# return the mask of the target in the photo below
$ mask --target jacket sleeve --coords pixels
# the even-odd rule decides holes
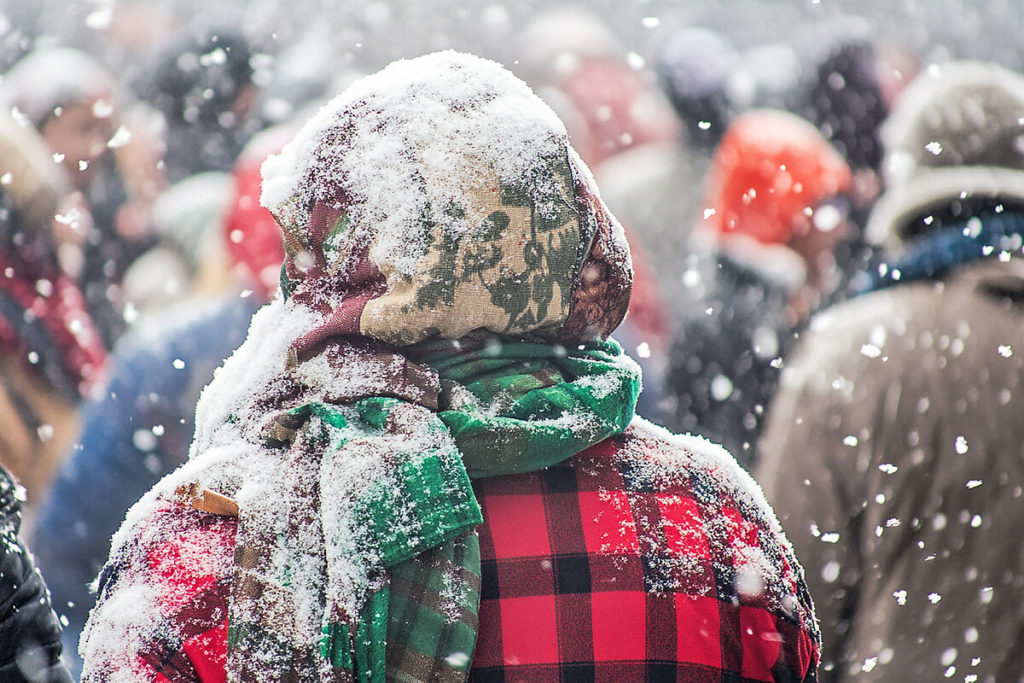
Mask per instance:
[[[229,583],[233,559],[236,519],[201,512],[170,503],[152,515],[129,543],[115,552],[101,574],[98,600],[83,633],[81,649],[84,661],[83,683],[106,681],[119,676],[138,681],[169,681],[173,683],[223,683],[225,679]],[[145,609],[139,609],[140,596],[144,596]]]
[[[14,482],[4,470],[0,467],[0,526],[2,530],[2,544],[0,548],[0,680],[15,683],[22,681],[29,682],[64,683],[72,680],[67,670],[61,662],[61,629],[50,603],[50,598],[42,577],[35,567],[31,556],[19,535],[21,516],[21,505]]]

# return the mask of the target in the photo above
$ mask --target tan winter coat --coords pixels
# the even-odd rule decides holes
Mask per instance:
[[[769,414],[757,475],[806,569],[823,636],[822,680],[897,681],[972,680],[1018,681],[1024,672],[1024,419],[1021,379],[1024,366],[1024,261],[991,259],[962,267],[939,282],[908,283],[852,300],[821,315],[793,355]]]

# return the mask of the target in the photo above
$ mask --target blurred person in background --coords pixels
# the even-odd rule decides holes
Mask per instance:
[[[78,639],[95,597],[88,590],[107,557],[111,538],[131,505],[153,484],[185,461],[194,428],[194,409],[200,393],[216,369],[245,338],[251,315],[275,293],[284,252],[279,229],[268,211],[259,204],[260,166],[270,153],[278,152],[297,130],[295,124],[283,124],[259,133],[244,149],[230,177],[208,172],[176,183],[157,202],[157,220],[177,229],[173,238],[175,253],[185,255],[197,276],[183,281],[193,286],[178,293],[176,304],[170,303],[166,289],[153,293],[152,308],[142,308],[136,328],[123,338],[110,359],[110,378],[101,397],[82,406],[82,430],[48,496],[39,510],[32,543],[58,612],[66,618],[64,657],[73,672],[79,673]],[[148,269],[137,276],[152,275],[153,264],[139,264]]]
[[[153,231],[156,243],[137,258],[125,274],[123,283],[124,299],[138,319],[153,316],[159,317],[185,297],[196,299],[206,295],[215,296],[226,288],[230,269],[223,232],[223,223],[232,199],[234,181],[231,174],[217,171],[207,171],[179,181],[160,194],[154,203],[152,213]]]
[[[992,63],[955,62],[930,66],[904,91],[884,129],[886,190],[872,212],[866,234],[886,250],[886,262],[871,274],[875,290],[824,311],[815,319],[791,357],[769,412],[756,473],[806,566],[826,645],[822,680],[1018,680],[1024,668],[1021,634],[1024,630],[1024,557],[1014,543],[1024,522],[1024,426],[1020,412],[1024,359],[1019,348],[1024,332],[1024,78]]]
[[[20,534],[22,524],[24,492],[6,469],[0,464],[0,679],[7,683],[71,683],[72,679],[68,671],[61,662],[61,627],[57,616],[52,609],[45,582],[34,564],[33,559]]]
[[[0,89],[0,99],[39,132],[73,192],[63,206],[62,229],[53,236],[62,268],[76,279],[85,296],[91,314],[108,349],[125,329],[120,282],[127,267],[149,244],[149,204],[162,186],[144,135],[134,137],[121,116],[122,104],[113,75],[99,62],[85,53],[65,47],[40,48],[24,57],[5,74]]]
[[[190,461],[156,485],[130,512],[116,537],[82,644],[86,681],[169,678],[182,681],[559,679],[670,680],[703,677],[815,681],[818,644],[813,613],[796,560],[754,484],[725,451],[698,438],[677,437],[634,416],[640,370],[608,336],[626,313],[631,279],[628,246],[556,116],[527,86],[497,64],[467,55],[445,52],[399,62],[357,83],[325,107],[265,169],[262,199],[280,225],[287,251],[280,295],[255,316],[249,336],[202,394]]]
[[[686,144],[708,156],[719,143],[736,111],[729,84],[741,62],[740,54],[725,35],[703,27],[688,27],[671,35],[659,48],[654,66],[662,86],[681,121]]]
[[[531,84],[565,121],[571,142],[598,179],[603,191],[602,198],[621,216],[633,259],[633,289],[627,316],[616,333],[620,342],[639,362],[643,371],[643,389],[637,407],[638,414],[660,421],[672,319],[648,250],[650,236],[646,222],[637,221],[624,198],[635,195],[639,188],[658,183],[671,170],[667,164],[674,159],[680,135],[679,123],[650,73],[629,63],[621,45],[597,16],[579,8],[560,8],[543,13],[524,29],[521,38],[524,56],[523,70],[532,80]],[[647,219],[649,206],[637,215]]]
[[[103,344],[93,324],[80,290],[58,264],[56,231],[66,229],[73,219],[57,212],[70,193],[66,175],[54,164],[46,144],[33,130],[5,114],[0,117],[0,273],[0,379],[0,460],[27,490],[29,504],[38,503],[75,433],[75,406],[100,377],[106,356]]]
[[[818,54],[797,92],[794,105],[795,110],[814,124],[847,161],[853,172],[850,215],[854,229],[836,247],[835,252],[842,279],[836,291],[836,299],[848,297],[852,289],[865,284],[854,280],[857,275],[876,265],[876,251],[862,232],[871,209],[883,188],[882,160],[883,152],[880,131],[896,98],[917,73],[918,65],[912,54],[904,48],[874,40],[859,33],[846,33],[830,43],[826,49]]]
[[[695,229],[694,251],[683,260],[679,296],[685,308],[670,355],[669,387],[674,399],[672,426],[681,431],[699,433],[726,446],[745,467],[751,465],[765,407],[776,387],[778,372],[797,331],[834,282],[833,247],[846,231],[845,196],[851,184],[851,169],[810,123],[788,112],[764,109],[747,112],[733,121],[714,154],[707,186],[706,208]]]
[[[174,183],[194,174],[212,170],[229,172],[246,141],[260,126],[259,118],[252,115],[258,91],[253,81],[252,51],[248,39],[236,29],[198,24],[180,30],[158,49],[153,65],[135,87],[138,95],[161,113],[165,126],[165,141],[163,155],[164,170],[169,181]]]

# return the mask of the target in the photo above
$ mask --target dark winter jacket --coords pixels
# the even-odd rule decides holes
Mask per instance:
[[[7,471],[0,466],[0,588],[0,679],[6,683],[61,683],[72,681],[61,661],[61,628],[51,606],[46,586],[19,534],[21,525],[23,494]]]
[[[671,353],[668,385],[677,402],[669,425],[678,431],[697,433],[722,444],[746,467],[752,462],[754,447],[762,425],[762,413],[775,389],[782,357],[792,345],[794,330],[786,315],[789,293],[785,287],[724,254],[704,255],[683,273],[683,296],[687,302],[687,314],[679,324]]]
[[[928,240],[902,262],[888,266],[888,288],[850,300],[818,316],[787,364],[761,444],[757,475],[805,566],[823,632],[825,680],[941,680],[943,676],[977,676],[977,680],[1017,680],[1024,668],[1019,636],[1024,628],[1024,559],[1014,543],[1024,519],[1020,498],[1024,483],[1024,430],[1018,397],[1024,361],[1019,348],[1024,330],[1024,261],[1020,257],[1020,238],[1005,242],[1006,250],[975,243],[974,257],[964,258],[966,247],[951,248],[951,237],[972,235],[960,224]]]

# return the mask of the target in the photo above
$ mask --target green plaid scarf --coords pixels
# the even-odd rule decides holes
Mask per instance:
[[[557,463],[625,429],[632,418],[640,381],[638,368],[614,341],[592,342],[573,348],[491,338],[435,342],[405,349],[406,355],[342,346],[319,354],[343,366],[356,357],[369,378],[364,395],[315,396],[294,382],[281,382],[272,403],[289,406],[274,413],[264,432],[269,443],[288,453],[281,466],[283,502],[274,522],[241,510],[235,577],[232,588],[228,656],[229,680],[347,681],[422,680],[459,681],[467,678],[476,642],[480,581],[480,554],[474,527],[482,521],[469,478],[533,471]],[[320,583],[304,583],[307,576],[320,576]]]

